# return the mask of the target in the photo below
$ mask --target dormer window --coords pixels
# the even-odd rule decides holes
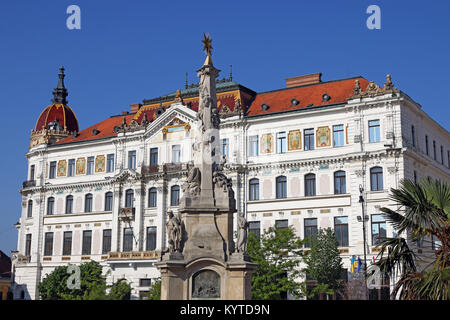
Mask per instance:
[[[331,98],[327,93],[324,93],[322,97],[322,101],[325,102],[329,101]]]
[[[296,106],[301,102],[298,100],[294,97],[291,101],[291,106]]]
[[[261,110],[264,111],[266,111],[270,108],[269,105],[268,105],[265,103],[264,102],[261,106]]]

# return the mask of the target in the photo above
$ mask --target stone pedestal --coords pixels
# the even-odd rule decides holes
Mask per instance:
[[[228,262],[211,257],[200,257],[189,261],[185,260],[181,261],[171,260],[158,262],[156,265],[160,269],[162,285],[161,290],[161,300],[181,300],[204,299],[239,300],[247,300],[251,299],[251,275],[256,265],[247,261],[238,258],[229,260]],[[217,279],[217,283],[209,279]]]

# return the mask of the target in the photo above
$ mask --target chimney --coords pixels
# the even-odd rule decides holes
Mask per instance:
[[[130,105],[130,109],[131,113],[136,113],[142,105],[139,103],[135,103],[137,104],[132,104]]]
[[[322,73],[315,73],[313,74],[305,75],[288,78],[284,79],[286,80],[286,88],[290,88],[293,87],[306,85],[320,83],[321,81],[321,77]]]

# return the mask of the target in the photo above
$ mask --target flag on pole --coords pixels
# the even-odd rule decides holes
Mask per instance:
[[[360,258],[358,255],[357,264],[358,262],[357,267],[358,267],[357,271],[359,274],[361,267],[362,264]]]
[[[353,254],[351,261],[351,273],[354,273],[357,262],[356,258]]]

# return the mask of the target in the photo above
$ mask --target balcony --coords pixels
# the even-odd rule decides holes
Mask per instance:
[[[36,180],[26,180],[28,181],[24,181],[22,185],[23,185],[23,189],[34,187],[36,186]]]
[[[121,208],[119,211],[119,219],[123,221],[134,221],[135,217],[135,208],[133,207],[129,207],[127,208]]]
[[[156,251],[132,251],[128,252],[109,252],[107,258],[107,260],[113,261],[120,260],[118,261],[131,260],[154,260],[158,259],[158,252]]]
[[[142,166],[142,169],[141,173],[144,174],[148,174],[155,173],[159,172],[160,168],[159,165],[150,165],[146,166]]]
[[[178,171],[182,170],[182,163],[167,163],[163,165],[163,171],[166,172],[171,172]]]

